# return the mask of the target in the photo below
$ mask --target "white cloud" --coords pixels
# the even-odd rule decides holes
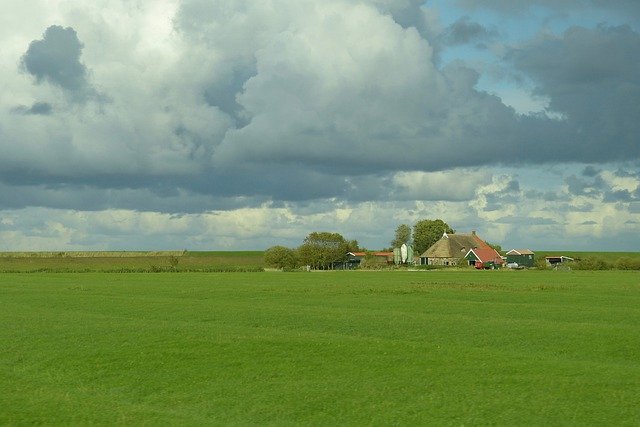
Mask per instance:
[[[582,238],[624,234],[639,222],[633,194],[638,188],[637,174],[617,174],[612,160],[637,158],[636,108],[637,70],[628,64],[640,37],[628,27],[600,27],[544,36],[515,46],[502,39],[500,49],[488,52],[506,67],[505,57],[530,86],[496,85],[495,96],[483,91],[483,67],[473,71],[465,58],[441,67],[436,35],[443,30],[438,14],[418,0],[323,1],[171,0],[152,1],[100,0],[93,2],[28,0],[0,4],[0,210],[2,242],[17,249],[122,248],[262,248],[278,242],[295,245],[311,230],[336,230],[371,247],[385,247],[398,223],[441,217],[462,231],[475,228],[491,241],[524,243],[533,235],[535,244],[563,241],[563,233]],[[73,29],[82,45],[77,60],[87,70],[82,80],[94,95],[79,103],[62,86],[21,71],[19,65],[31,42],[40,39],[52,25]],[[574,189],[589,188],[589,194],[576,195],[563,186],[566,162],[583,160],[603,167],[598,180],[573,176]],[[586,85],[573,85],[575,61],[565,52],[578,52]],[[541,111],[551,107],[580,114],[547,117],[515,114]],[[556,182],[534,164],[560,164]],[[598,51],[613,59],[600,67]],[[606,84],[598,84],[598,70],[606,72]],[[496,167],[517,162],[521,170]],[[587,142],[580,129],[593,129]],[[539,66],[560,63],[563,67]]]
[[[479,186],[491,182],[491,173],[486,170],[477,170],[453,169],[453,170],[434,172],[401,172],[394,174],[392,179],[393,185],[398,189],[395,193],[400,199],[409,200],[435,200],[464,201],[473,199]]]

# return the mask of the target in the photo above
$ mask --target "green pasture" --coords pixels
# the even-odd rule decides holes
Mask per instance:
[[[90,252],[0,252],[0,272],[113,272],[193,271],[201,271],[261,269],[264,265],[263,251],[195,252],[188,251],[136,252]]]
[[[547,256],[565,256],[573,258],[577,260],[591,257],[600,258],[606,261],[613,262],[621,258],[627,258],[636,259],[640,258],[640,252],[599,252],[595,251],[593,252],[579,251],[540,251],[536,253],[536,259],[542,259]]]
[[[388,272],[83,274],[0,274],[0,425],[42,424],[333,425],[640,425],[640,272],[493,271]]]

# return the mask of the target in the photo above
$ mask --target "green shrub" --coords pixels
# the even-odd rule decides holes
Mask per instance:
[[[546,259],[542,258],[540,258],[535,260],[535,265],[534,263],[535,268],[542,270],[548,269],[549,267],[546,261]]]
[[[275,268],[291,270],[299,266],[299,257],[297,251],[293,249],[278,245],[268,248],[264,253],[264,261],[266,265]]]
[[[640,270],[640,258],[622,257],[617,259],[614,265],[616,269],[623,270]]]
[[[588,257],[578,260],[574,261],[571,265],[572,268],[579,270],[610,270],[614,267],[611,263],[599,257],[595,257]]]

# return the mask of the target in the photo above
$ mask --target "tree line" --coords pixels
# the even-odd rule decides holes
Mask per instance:
[[[272,267],[284,269],[293,269],[303,265],[308,266],[314,269],[329,269],[336,263],[343,262],[346,258],[348,252],[355,252],[360,250],[357,240],[347,240],[340,233],[324,232],[311,232],[304,240],[302,244],[296,249],[289,248],[279,245],[271,247],[265,251],[265,264]]]
[[[271,267],[282,269],[293,269],[303,266],[309,266],[313,269],[330,269],[337,263],[346,261],[348,252],[366,251],[359,247],[357,240],[348,240],[338,233],[328,232],[312,232],[305,238],[300,246],[294,249],[279,245],[268,248],[265,252],[265,264]],[[396,228],[394,238],[391,242],[391,249],[400,247],[404,244],[413,247],[415,254],[420,255],[446,233],[450,234],[455,233],[454,229],[441,219],[426,219],[416,222],[412,227],[406,224],[401,224]]]

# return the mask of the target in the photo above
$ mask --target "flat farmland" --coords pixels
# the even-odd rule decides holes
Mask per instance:
[[[0,272],[127,272],[182,271],[251,270],[263,269],[263,251],[228,251],[190,252],[183,251],[139,252],[0,252]]]
[[[0,424],[320,424],[367,424],[638,425],[640,421],[640,276],[639,272],[531,271],[400,271],[388,272],[108,274],[104,273],[0,274]]]

